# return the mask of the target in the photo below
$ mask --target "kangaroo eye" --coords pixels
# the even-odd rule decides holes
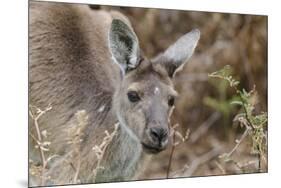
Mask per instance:
[[[128,98],[130,102],[136,102],[140,100],[140,98],[137,92],[135,91],[129,91],[127,94]]]
[[[173,106],[175,101],[175,98],[173,96],[169,96],[168,99],[168,104],[169,106]]]

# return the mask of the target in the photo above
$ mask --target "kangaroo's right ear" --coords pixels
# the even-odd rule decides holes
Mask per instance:
[[[109,33],[109,48],[113,57],[114,62],[118,64],[120,67],[123,74],[123,75],[127,72],[133,69],[134,69],[139,65],[140,53],[138,38],[137,37],[133,30],[126,24],[122,21],[118,19],[114,19],[112,22],[111,27]]]
[[[162,65],[166,70],[169,76],[172,77],[174,76],[176,72],[180,71],[181,69],[192,55],[200,37],[200,31],[197,29],[193,29],[193,30],[179,38],[178,40],[162,53],[152,60],[154,63]]]

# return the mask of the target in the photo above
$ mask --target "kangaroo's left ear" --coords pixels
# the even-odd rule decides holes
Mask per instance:
[[[176,74],[175,73],[182,69],[184,65],[192,55],[200,37],[200,31],[197,29],[193,29],[193,30],[179,38],[178,40],[162,53],[152,60],[153,63],[158,63],[162,65],[166,70],[169,76],[172,77]]]
[[[111,27],[109,33],[108,41],[109,43],[109,48],[114,60],[114,62],[118,64],[124,76],[127,72],[138,67],[139,63],[140,55],[140,51],[138,39],[135,33],[132,28],[122,21],[118,19],[114,19],[112,22]]]

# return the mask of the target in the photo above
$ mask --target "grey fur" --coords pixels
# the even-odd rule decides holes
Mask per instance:
[[[80,183],[93,183],[93,172],[95,168],[96,156],[92,150],[93,146],[100,144],[104,137],[104,131],[113,132],[115,122],[121,123],[111,143],[107,148],[101,164],[104,168],[99,170],[94,182],[122,181],[136,178],[136,174],[140,172],[151,153],[144,149],[143,143],[164,150],[168,139],[162,140],[165,144],[159,146],[151,137],[150,128],[161,130],[163,135],[168,135],[168,115],[171,109],[167,104],[168,96],[175,96],[177,92],[173,91],[173,84],[163,64],[158,59],[153,62],[141,57],[138,51],[138,40],[130,25],[128,19],[123,15],[117,12],[94,11],[83,5],[68,4],[45,2],[30,2],[29,65],[29,103],[42,109],[51,104],[53,109],[40,118],[40,130],[46,130],[49,134],[47,140],[51,142],[49,154],[60,155],[49,164],[47,173],[52,178],[46,183],[49,185],[72,184],[75,172],[70,164],[77,165],[77,156],[73,155],[73,148],[68,143],[68,131],[76,122],[75,113],[80,110],[85,110],[89,117],[86,126],[83,130],[82,144],[79,149],[82,161],[79,174]],[[131,37],[137,50],[128,52],[125,48],[119,51],[113,47],[113,51],[111,55],[109,45],[119,43],[115,39],[107,35],[111,32],[114,36],[114,20],[118,20],[115,24],[121,27],[120,29],[125,31],[126,36]],[[120,76],[120,66],[112,62],[112,54],[117,59],[117,63],[124,64],[124,57],[132,52],[139,62],[130,62],[131,70]],[[29,141],[30,158],[40,163],[39,153],[35,146],[34,140],[30,136]],[[135,89],[141,96],[141,100],[134,104],[128,100],[127,91]],[[30,133],[35,135],[34,123],[30,118],[29,125]],[[38,181],[33,181],[32,186],[38,185]],[[153,92],[157,86],[157,95]],[[68,162],[64,161],[67,157]]]

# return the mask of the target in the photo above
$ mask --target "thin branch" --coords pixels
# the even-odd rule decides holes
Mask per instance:
[[[172,160],[174,152],[176,146],[173,142],[171,151],[169,158],[168,166],[166,174],[166,178],[169,178],[170,169],[171,169]],[[174,130],[173,132],[173,141],[174,143],[175,141],[176,135]]]
[[[234,153],[245,138],[247,136],[248,132],[250,129],[251,128],[246,127],[246,128],[243,134],[239,140],[238,140],[236,144],[230,152],[226,154],[227,159],[228,158]]]
[[[226,172],[224,168],[222,166],[218,161],[215,161],[216,166],[219,168],[222,173],[222,174],[226,174]]]
[[[78,162],[74,177],[73,181],[74,183],[78,183],[78,181],[77,181],[79,177],[79,175],[81,164],[81,155],[79,151],[78,154]]]
[[[194,131],[190,138],[191,143],[195,143],[200,137],[204,135],[215,122],[220,118],[221,114],[218,112],[213,113],[204,123],[203,123]]]
[[[40,155],[42,163],[41,178],[41,185],[43,186],[45,183],[45,170],[47,165],[47,161],[44,153],[43,144],[42,145],[43,140],[41,134],[40,128],[38,122],[39,118],[44,114],[52,109],[53,108],[49,105],[46,109],[42,111],[42,110],[34,106],[30,106],[33,107],[36,109],[35,115],[30,109],[29,113],[34,122],[35,127],[37,135],[37,138],[34,138],[36,137],[32,135],[32,139],[33,137],[36,141],[39,147]]]
[[[75,172],[74,174],[73,181],[74,184],[79,183],[79,174],[81,166],[81,143],[83,140],[83,131],[88,123],[88,116],[86,111],[84,110],[80,110],[75,113],[76,121],[75,123],[71,125],[68,129],[68,143],[73,147],[73,151],[76,157],[75,161],[76,163],[76,167],[74,167],[74,165],[72,162],[70,163]]]
[[[177,146],[182,143],[183,143],[188,140],[190,132],[189,128],[185,133],[185,135],[182,135],[178,130],[177,132],[176,127],[178,127],[178,124],[176,124],[172,127],[171,128],[173,137],[173,141],[172,148],[169,158],[168,168],[167,169],[166,178],[169,178],[170,171],[172,163],[172,159],[175,151],[176,146]],[[179,141],[176,142],[176,139],[178,136],[179,140]]]
[[[106,135],[103,139],[102,143],[99,145],[95,145],[92,149],[95,153],[98,160],[97,159],[97,164],[94,170],[93,171],[93,175],[92,179],[94,183],[97,173],[99,169],[103,169],[103,167],[101,165],[102,160],[104,156],[106,150],[108,146],[112,141],[114,137],[117,133],[119,126],[119,122],[118,122],[114,124],[114,129],[112,133],[109,133],[106,129],[105,133]]]
[[[186,164],[185,163],[184,167],[171,173],[170,172],[171,175],[169,176],[175,178],[178,177],[179,174],[183,174],[183,172],[184,172],[190,167]]]
[[[212,150],[197,158],[192,162],[190,166],[183,174],[183,176],[188,177],[190,177],[201,164],[205,163],[215,157],[220,153],[221,149],[221,147],[216,147],[212,149]]]

